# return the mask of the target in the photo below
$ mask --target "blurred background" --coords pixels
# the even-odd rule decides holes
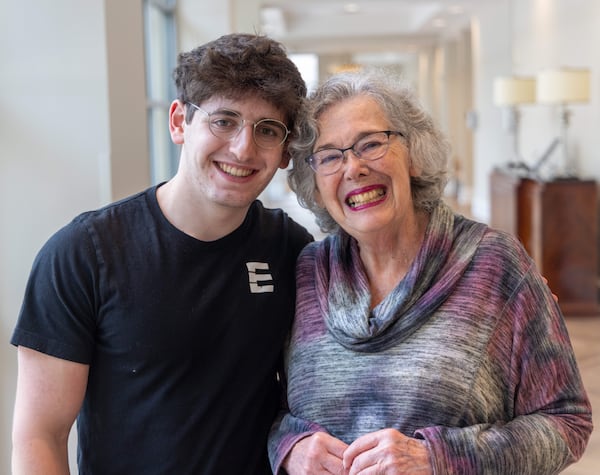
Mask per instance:
[[[600,367],[598,316],[598,239],[597,182],[600,178],[600,57],[595,48],[600,42],[600,3],[596,0],[287,0],[20,0],[0,0],[0,342],[0,473],[10,473],[10,431],[16,374],[16,351],[8,342],[20,308],[26,280],[35,254],[52,233],[82,211],[95,208],[170,178],[177,167],[178,149],[171,144],[168,132],[168,107],[175,94],[171,77],[177,53],[231,32],[263,32],[283,42],[311,89],[331,73],[351,68],[381,67],[414,87],[421,100],[452,142],[451,177],[446,194],[450,203],[471,217],[518,234],[558,294],[569,322],[588,389],[597,398],[600,388],[592,376]],[[281,172],[261,197],[268,205],[281,206],[318,235],[310,215],[298,207]],[[569,470],[571,474],[594,474],[600,464],[600,446],[596,432],[584,460]]]

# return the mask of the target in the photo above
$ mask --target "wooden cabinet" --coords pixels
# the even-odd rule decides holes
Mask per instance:
[[[494,170],[491,176],[491,226],[515,234],[535,261],[540,271],[548,280],[549,286],[559,298],[559,304],[565,316],[599,315],[598,294],[598,191],[596,182],[591,180],[563,179],[548,181],[536,180],[501,170]]]

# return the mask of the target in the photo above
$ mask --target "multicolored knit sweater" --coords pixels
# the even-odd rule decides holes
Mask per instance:
[[[356,241],[344,232],[308,246],[301,255],[297,269],[297,295],[296,316],[286,357],[289,407],[274,424],[268,445],[273,471],[279,474],[281,462],[298,440],[317,431],[325,431],[348,443],[367,433],[389,427],[426,441],[434,474],[471,474],[540,475],[557,473],[582,455],[592,430],[591,411],[560,310],[527,253],[514,238],[453,213],[443,203],[433,211],[422,246],[408,274],[384,300],[371,312],[368,282],[360,260]]]

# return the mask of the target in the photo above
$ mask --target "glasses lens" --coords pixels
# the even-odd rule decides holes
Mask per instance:
[[[284,142],[287,137],[288,133],[287,127],[282,123],[273,119],[264,119],[255,123],[253,133],[254,139],[257,145],[264,148],[274,148],[279,146]]]
[[[284,143],[289,133],[288,129],[283,123],[273,119],[263,119],[253,124],[253,137],[256,144],[262,148],[275,148]],[[238,113],[234,111],[224,109],[213,112],[209,114],[209,127],[212,133],[216,136],[227,140],[236,136],[244,125],[246,123]]]
[[[340,170],[341,166],[344,161],[344,153],[351,149],[355,156],[361,159],[373,161],[379,159],[386,153],[389,143],[389,137],[387,132],[377,132],[368,135],[356,142],[351,148],[341,149],[324,149],[316,152],[307,159],[312,169],[322,175],[328,175],[333,174]]]
[[[209,125],[210,129],[215,136],[226,138],[230,138],[237,134],[243,123],[242,118],[236,112],[225,110],[215,111],[209,115]]]
[[[315,153],[309,158],[309,162],[312,168],[317,172],[323,175],[327,175],[335,173],[339,170],[343,162],[343,151],[336,149],[324,149]]]
[[[375,160],[381,158],[387,150],[389,139],[388,135],[384,132],[380,132],[371,134],[358,141],[354,146],[353,149],[358,157],[367,160]]]

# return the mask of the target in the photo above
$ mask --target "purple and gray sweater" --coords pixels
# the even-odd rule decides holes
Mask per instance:
[[[355,240],[343,232],[307,246],[298,260],[296,316],[286,357],[288,407],[274,424],[268,444],[273,473],[282,473],[281,462],[299,439],[323,430],[348,443],[369,432],[391,427],[409,436],[426,440],[434,474],[462,475],[501,474],[537,475],[556,474],[582,456],[592,430],[591,408],[581,380],[561,311],[527,253],[513,237],[455,214],[443,203],[433,211],[422,246],[405,279],[371,312],[368,285]]]

